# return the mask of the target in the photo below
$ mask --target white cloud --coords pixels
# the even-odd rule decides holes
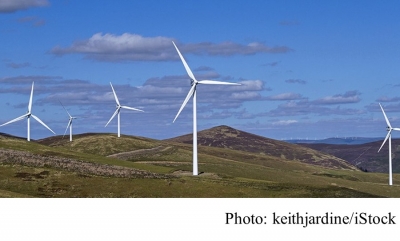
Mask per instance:
[[[196,54],[204,54],[215,55],[230,56],[238,54],[243,55],[251,55],[259,53],[287,53],[293,50],[288,47],[284,46],[280,46],[270,47],[262,43],[257,42],[253,42],[246,45],[244,45],[228,41],[217,44],[209,42],[205,42],[193,44],[189,44],[182,46],[182,50]]]
[[[361,100],[359,96],[361,94],[357,91],[348,91],[344,94],[339,94],[331,96],[328,96],[314,101],[315,104],[326,105],[337,104],[341,104],[356,103],[360,101]]]
[[[296,100],[304,98],[302,96],[302,95],[295,93],[287,92],[289,93],[284,93],[271,96],[266,97],[267,100],[286,101],[284,100]]]
[[[243,80],[245,81],[240,81],[241,86],[235,86],[235,89],[245,91],[243,90],[250,91],[257,91],[262,90],[264,89],[264,85],[263,81],[259,80]]]
[[[132,60],[130,61],[141,60],[156,61],[167,60],[176,58],[176,54],[172,55],[172,38],[164,37],[142,37],[141,35],[126,33],[119,35],[97,33],[87,40],[82,41],[78,41],[72,44],[72,46],[65,48],[58,46],[54,47],[51,51],[53,54],[60,55],[76,53],[84,54],[88,58],[103,61],[123,61]],[[169,49],[169,52],[164,50]]]
[[[15,12],[19,10],[23,10],[34,7],[41,7],[49,5],[49,4],[48,0],[1,0],[0,3],[0,13],[10,13]]]
[[[232,117],[232,112],[226,111],[227,110],[220,112],[214,112],[202,114],[198,116],[199,118],[204,119],[224,119]]]
[[[288,125],[296,123],[298,123],[298,121],[296,120],[281,120],[274,122],[271,124],[280,126],[284,125]]]
[[[155,61],[178,60],[179,58],[172,44],[173,38],[160,36],[156,37],[144,37],[137,34],[125,33],[121,35],[116,35],[108,33],[96,33],[87,40],[77,41],[68,47],[55,46],[50,53],[61,56],[67,54],[83,54],[86,58],[101,61],[109,61],[113,62],[124,61]],[[185,44],[176,43],[183,54],[189,53],[201,55],[205,54],[212,55],[228,56],[235,55],[250,55],[260,53],[285,53],[292,50],[286,46],[270,47],[262,43],[251,43],[246,45],[230,42],[225,42],[217,44],[208,42],[203,43]]]
[[[251,100],[260,99],[261,97],[261,95],[259,93],[251,91],[246,91],[242,92],[232,93],[231,97],[236,100]]]

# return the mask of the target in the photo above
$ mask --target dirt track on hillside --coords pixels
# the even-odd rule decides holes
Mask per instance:
[[[128,160],[133,158],[137,156],[148,155],[148,154],[155,155],[153,154],[164,152],[172,148],[173,147],[168,146],[166,147],[162,146],[158,146],[153,148],[147,149],[141,149],[132,151],[124,152],[114,154],[107,156],[110,157],[115,158],[123,160]]]

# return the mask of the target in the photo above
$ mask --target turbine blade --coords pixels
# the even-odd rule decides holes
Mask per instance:
[[[144,112],[143,110],[138,109],[131,107],[125,106],[121,106],[121,108],[132,110]]]
[[[382,111],[387,124],[387,126],[391,128],[390,122],[389,121],[385,113],[383,108],[379,102],[380,107]]]
[[[392,128],[392,130],[399,131],[400,131],[400,128]]]
[[[71,119],[72,117],[65,107],[63,105],[61,102],[62,101],[59,101],[62,106],[69,116]]]
[[[391,133],[391,131],[389,131],[387,135],[386,136],[386,137],[383,142],[381,146],[378,151],[379,152],[382,148],[389,137]]]
[[[173,119],[173,124],[177,118],[187,103],[188,101],[192,96],[195,91],[196,85],[195,83],[191,88],[183,103],[180,108],[180,109],[177,114],[174,120]]]
[[[31,113],[32,104],[33,92],[34,87],[34,83],[33,81],[31,91],[30,98],[28,106],[28,113]]]
[[[117,105],[120,106],[120,104],[114,89],[111,83],[110,81],[110,83],[111,87],[116,101]]]
[[[200,84],[207,84],[222,85],[240,85],[242,84],[227,82],[218,81],[208,80],[202,80],[197,82]]]
[[[31,116],[41,124],[49,130],[54,134],[57,134],[52,130],[42,121],[36,116],[32,114]]]
[[[172,42],[176,49],[184,66],[186,70],[186,71],[190,78],[196,82],[197,81],[194,76],[192,72],[186,62],[184,58],[177,47],[173,41]]]
[[[0,126],[4,126],[11,123],[16,122],[23,119],[29,115],[27,114],[24,115],[16,118],[1,125]]]
[[[119,111],[120,109],[121,108],[117,108],[117,109],[112,116],[105,126],[106,128],[107,126],[116,115]]]
[[[65,131],[63,137],[63,139],[65,135],[72,122],[72,119],[70,119],[68,123]]]

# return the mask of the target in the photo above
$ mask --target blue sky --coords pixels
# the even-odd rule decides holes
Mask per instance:
[[[73,116],[81,117],[74,122],[74,133],[97,132],[117,132],[116,119],[104,127],[115,110],[115,102],[108,82],[112,82],[121,104],[143,109],[145,113],[121,110],[121,133],[160,139],[168,138],[192,132],[192,102],[188,104],[175,123],[171,124],[190,87],[190,80],[171,41],[176,43],[197,78],[241,83],[241,86],[198,86],[198,130],[220,125],[227,125],[274,139],[343,137],[347,136],[384,137],[386,124],[377,103],[382,103],[393,126],[400,126],[400,14],[400,1],[256,1],[151,1],[0,0],[0,122],[4,123],[26,113],[32,81],[35,81],[32,112],[59,134],[63,134],[69,118],[58,101],[62,102]],[[0,127],[0,132],[26,137],[26,120]],[[53,135],[33,119],[31,137],[37,139]]]

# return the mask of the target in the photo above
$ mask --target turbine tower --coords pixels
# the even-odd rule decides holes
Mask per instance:
[[[197,81],[189,67],[174,42],[172,42],[176,49],[189,77],[190,77],[191,81],[191,86],[192,86],[187,95],[176,116],[172,123],[174,123],[177,118],[191,97],[193,97],[193,175],[198,175],[198,168],[197,147],[197,119],[196,112],[197,114],[196,105],[196,89],[198,84],[221,85],[239,85],[241,84],[234,83],[217,81],[209,80],[203,80]]]
[[[392,161],[391,144],[391,134],[392,130],[399,131],[400,131],[400,128],[392,128],[392,127],[385,113],[383,108],[379,102],[379,104],[381,109],[384,116],[385,120],[387,124],[387,130],[388,132],[378,152],[381,150],[387,140],[389,139],[389,177],[389,185],[392,185]]]
[[[77,117],[72,117],[68,111],[66,109],[61,102],[62,101],[59,101],[62,106],[67,113],[69,117],[69,119],[66,130],[65,131],[63,137],[63,139],[68,129],[69,127],[70,129],[70,143],[72,140],[72,121],[73,119],[77,119]]]
[[[27,141],[30,141],[30,117],[32,117],[41,124],[49,130],[54,134],[56,133],[53,131],[43,122],[36,116],[32,114],[31,109],[32,111],[32,101],[33,95],[34,83],[33,81],[32,85],[29,103],[28,106],[28,110],[26,114],[16,118],[12,120],[1,125],[0,126],[4,126],[11,123],[16,122],[25,118],[27,118]]]
[[[121,106],[117,96],[111,83],[110,81],[110,84],[115,98],[116,104],[116,110],[110,119],[105,126],[106,128],[107,126],[115,116],[116,115],[118,114],[118,137],[120,137],[120,112],[121,108],[123,109],[127,109],[132,110],[144,112],[143,110],[138,109],[126,106]]]

